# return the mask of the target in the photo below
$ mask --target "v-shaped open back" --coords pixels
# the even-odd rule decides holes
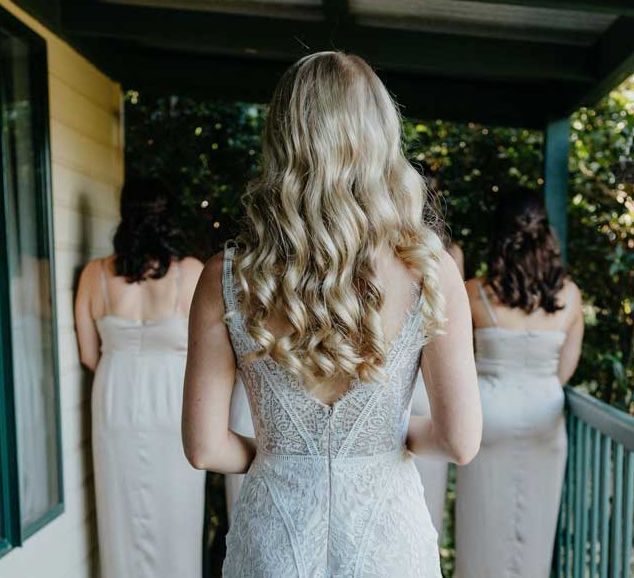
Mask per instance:
[[[403,341],[410,337],[412,332],[416,332],[420,329],[423,294],[420,285],[412,283],[413,291],[415,298],[406,311],[396,333],[388,343],[384,366],[384,372],[388,374],[393,368],[394,361]],[[254,351],[259,349],[258,345],[248,332],[245,318],[237,305],[236,295],[237,287],[233,275],[233,269],[234,247],[226,247],[225,252],[225,257],[223,261],[223,294],[226,310],[239,323],[243,338],[248,344],[249,350]],[[293,386],[299,387],[306,392],[307,397],[321,406],[332,407],[342,402],[351,390],[363,384],[359,379],[352,379],[348,388],[331,405],[310,395],[305,387],[299,383],[298,379],[268,355],[264,357],[280,371],[284,373]]]

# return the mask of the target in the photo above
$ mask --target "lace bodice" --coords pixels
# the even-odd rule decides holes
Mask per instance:
[[[257,456],[249,471],[237,505],[235,518],[228,539],[228,550],[224,576],[273,577],[379,576],[440,578],[436,546],[436,536],[424,502],[422,487],[414,466],[404,447],[410,404],[424,340],[421,330],[421,294],[420,289],[388,351],[385,368],[388,379],[382,383],[353,382],[347,392],[330,406],[311,396],[303,384],[269,356],[248,363],[244,357],[258,347],[246,330],[245,319],[236,302],[237,289],[233,276],[233,247],[225,248],[223,287],[228,327],[238,366],[247,391],[256,433]]]

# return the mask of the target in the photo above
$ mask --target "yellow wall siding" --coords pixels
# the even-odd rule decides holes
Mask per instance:
[[[120,87],[69,46],[7,0],[0,0],[0,5],[12,13],[46,39],[48,45],[50,120],[58,324],[65,504],[65,513],[27,540],[22,548],[17,548],[0,559],[0,578],[89,578],[95,575],[96,553],[94,492],[90,453],[89,404],[90,384],[80,368],[75,339],[72,314],[73,291],[78,271],[88,259],[108,253],[111,247],[111,237],[118,217],[118,194],[123,176],[123,152],[121,94]]]

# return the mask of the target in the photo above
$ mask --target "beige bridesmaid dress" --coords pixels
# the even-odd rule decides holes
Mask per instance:
[[[414,456],[414,462],[421,477],[425,492],[425,499],[435,528],[438,533],[440,543],[443,535],[445,505],[447,486],[448,462],[440,458],[428,456]],[[412,415],[431,417],[429,401],[422,376],[419,372],[412,400]]]
[[[172,315],[165,319],[137,321],[111,315],[107,274],[102,268],[101,283],[106,314],[96,322],[102,345],[102,354],[96,371],[92,395],[92,437],[96,492],[101,578],[201,578],[202,560],[205,473],[190,468],[182,448],[180,424],[187,341],[187,319],[177,315],[176,306]],[[176,283],[177,305],[180,274],[175,274]]]
[[[475,329],[476,358],[484,420],[482,446],[476,458],[466,466],[458,468],[457,480],[456,527],[456,578],[549,578],[551,559],[565,466],[567,442],[563,413],[564,393],[557,374],[560,352],[566,338],[565,331],[517,331],[500,328],[485,292],[480,285],[480,296],[487,309],[492,327]]]

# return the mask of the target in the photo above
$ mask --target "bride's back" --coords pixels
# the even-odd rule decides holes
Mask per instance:
[[[425,503],[418,473],[410,459],[404,459],[403,448],[409,415],[409,407],[425,339],[421,326],[423,296],[419,286],[412,301],[412,283],[394,284],[409,289],[408,304],[387,347],[382,369],[386,379],[365,381],[358,378],[349,379],[335,398],[319,400],[306,384],[268,354],[253,357],[259,346],[248,331],[246,319],[239,305],[233,272],[234,247],[226,248],[223,261],[223,289],[230,339],[251,406],[257,442],[257,454],[244,483],[227,543],[228,553],[222,573],[228,576],[260,575],[281,577],[295,572],[305,576],[359,575],[362,568],[367,575],[439,576],[435,533]],[[383,536],[391,536],[395,541],[387,543]],[[319,389],[333,394],[334,387]],[[259,551],[255,559],[246,553]]]

